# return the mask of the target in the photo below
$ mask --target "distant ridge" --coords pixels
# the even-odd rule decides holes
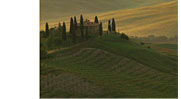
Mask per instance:
[[[178,1],[173,1],[165,3],[164,3],[152,6],[145,7],[127,10],[123,10],[115,11],[110,12],[99,15],[99,19],[100,17],[102,21],[105,21],[112,18],[113,16],[116,20],[117,24],[117,28],[118,28],[120,32],[125,32],[130,35],[137,36],[142,36],[153,35],[151,34],[158,36],[162,35],[169,36],[173,36],[178,35]],[[106,23],[105,25],[107,25]]]

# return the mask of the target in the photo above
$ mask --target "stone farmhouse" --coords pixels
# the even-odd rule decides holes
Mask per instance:
[[[83,24],[84,26],[84,34],[86,31],[86,27],[88,29],[88,33],[98,33],[99,31],[99,23],[92,22],[88,20],[86,20],[86,22],[85,20]],[[77,26],[77,32],[80,33],[80,23],[78,23]]]

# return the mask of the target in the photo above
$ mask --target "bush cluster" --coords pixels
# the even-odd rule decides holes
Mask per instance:
[[[121,39],[124,39],[129,40],[129,38],[125,33],[121,33]]]

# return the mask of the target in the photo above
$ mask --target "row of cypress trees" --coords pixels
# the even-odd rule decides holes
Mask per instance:
[[[75,15],[73,20],[72,16],[70,19],[70,33],[72,37],[72,42],[75,43],[76,43],[76,39],[77,25],[77,21]]]
[[[70,19],[70,33],[72,38],[72,42],[75,43],[76,43],[77,39],[76,41],[76,33],[78,28],[77,27],[77,21],[75,15],[73,20],[72,16]],[[81,36],[81,40],[85,40],[84,39],[88,40],[88,27],[85,27],[84,26],[83,16],[81,14],[80,19],[80,28]],[[65,22],[63,22],[63,26],[61,28],[61,24],[59,22],[58,31],[60,35],[62,32],[62,38],[65,42],[67,39],[66,30],[66,26]],[[108,31],[110,32],[112,31],[116,33],[116,25],[115,20],[116,19],[112,18],[112,23],[111,25],[111,20],[108,20]],[[46,34],[45,37],[48,37],[50,35],[49,26],[47,22],[46,25],[45,29],[46,27],[45,31],[46,29],[45,34]],[[103,35],[103,31],[102,22],[100,22],[99,27],[99,35],[101,36]],[[95,18],[94,22],[96,23],[99,23],[98,17],[96,15]],[[84,28],[85,28],[86,32],[85,30],[85,37],[84,34]]]
[[[73,43],[76,43],[76,38],[77,28],[78,30],[77,25],[77,21],[75,15],[73,20],[72,16],[70,19],[70,35],[71,33]],[[81,14],[80,19],[80,28],[81,36],[81,40],[84,40],[84,26],[83,21],[83,17]],[[86,31],[85,38],[88,39],[88,28],[86,28]]]
[[[58,29],[58,33],[59,35],[62,31],[62,38],[63,40],[67,40],[66,30],[66,26],[65,22],[63,22],[63,26],[61,28],[61,24],[59,22]],[[45,37],[49,37],[50,35],[49,27],[48,22],[46,22],[45,31]]]
[[[111,24],[111,20],[108,20],[108,31],[111,32],[112,31],[116,33],[116,25],[115,20],[116,19],[112,18],[112,27]]]

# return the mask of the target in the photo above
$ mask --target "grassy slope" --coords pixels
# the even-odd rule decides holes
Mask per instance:
[[[178,57],[178,44],[151,44],[151,47],[163,54],[169,55],[169,56],[177,59]]]
[[[178,45],[176,44],[155,44],[160,47],[167,48],[175,50],[178,50]]]
[[[41,60],[41,97],[177,97],[177,57],[172,57],[168,55],[161,54],[153,49],[148,49],[141,45],[137,44],[133,41],[129,41],[121,40],[118,36],[112,35],[107,36],[102,38],[103,39],[98,38],[91,40],[85,42],[51,54],[51,58],[45,60]]]

